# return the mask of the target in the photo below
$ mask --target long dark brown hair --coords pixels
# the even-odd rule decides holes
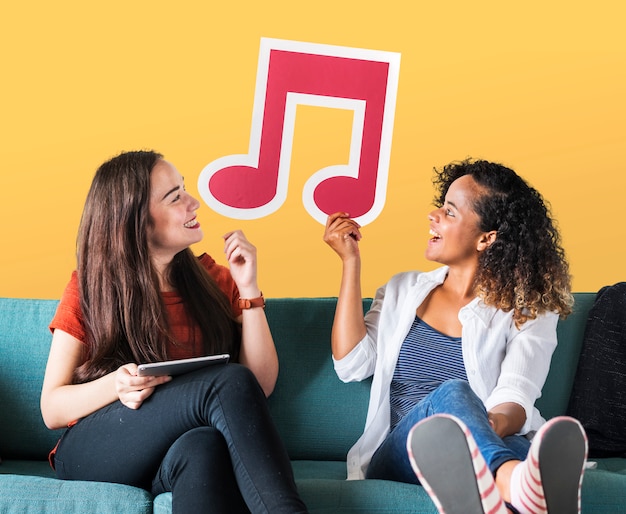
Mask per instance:
[[[478,295],[488,304],[505,311],[513,311],[513,319],[518,327],[527,320],[547,311],[556,312],[563,318],[571,313],[573,302],[569,269],[559,232],[551,215],[549,207],[539,192],[528,184],[512,170],[500,164],[487,161],[466,159],[435,170],[434,183],[437,189],[435,204],[438,208],[443,205],[447,191],[454,180],[468,174],[486,191],[479,195],[473,206],[480,219],[480,231],[487,232],[496,230],[496,241],[480,254],[479,263],[474,285]]]
[[[162,155],[153,151],[135,151],[122,153],[101,165],[95,175],[84,206],[77,241],[77,269],[81,308],[86,332],[88,353],[85,361],[75,372],[75,383],[86,382],[102,376],[129,362],[152,362],[165,360],[171,339],[167,316],[160,292],[158,277],[150,259],[147,240],[149,217],[150,173]],[[170,264],[168,274],[169,281],[184,301],[188,315],[199,325],[202,335],[206,354],[228,352],[236,360],[239,354],[240,332],[228,300],[188,247],[176,255]]]

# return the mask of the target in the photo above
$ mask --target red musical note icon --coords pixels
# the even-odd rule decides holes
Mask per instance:
[[[210,163],[201,171],[198,183],[200,195],[207,204],[219,213],[238,219],[253,219],[269,215],[280,207],[286,198],[294,130],[296,106],[301,104],[353,110],[354,116],[349,163],[320,169],[310,177],[303,190],[303,204],[313,218],[324,225],[327,215],[337,211],[346,211],[363,226],[378,216],[384,204],[386,190],[399,71],[400,55],[395,53],[262,38],[261,43],[249,150],[249,154],[225,156]]]

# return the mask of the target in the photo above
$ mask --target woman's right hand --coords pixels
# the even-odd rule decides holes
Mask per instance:
[[[122,366],[116,371],[115,382],[116,391],[122,404],[131,409],[137,410],[147,398],[152,395],[157,386],[172,380],[172,376],[137,376],[137,365],[133,363],[129,363]]]
[[[331,344],[334,357],[339,360],[349,353],[366,335],[366,328],[363,316],[363,311],[360,280],[360,253],[358,244],[361,239],[360,225],[344,212],[338,212],[329,216],[326,225],[324,236],[324,240],[340,257],[342,261],[342,273],[340,289],[331,334]]]
[[[360,225],[355,221],[349,217],[348,213],[342,212],[338,212],[329,216],[327,220],[323,239],[340,257],[344,261],[352,257],[358,257],[359,253],[358,242],[361,240]]]

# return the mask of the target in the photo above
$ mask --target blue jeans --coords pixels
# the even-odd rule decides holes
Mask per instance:
[[[435,414],[448,414],[456,416],[467,425],[493,475],[504,462],[511,460],[525,460],[531,443],[526,437],[515,435],[501,438],[494,432],[489,423],[487,412],[482,402],[465,380],[452,380],[445,382],[416,405],[398,424],[374,453],[366,473],[366,477],[399,481],[418,484],[417,478],[410,464],[406,445],[409,432],[416,423]],[[446,444],[445,440],[441,442],[442,446]]]
[[[158,386],[154,393],[136,410],[129,409],[117,401],[84,418],[64,433],[55,457],[56,474],[60,479],[114,482],[141,487],[155,494],[172,491],[173,513],[208,512],[243,513],[289,513],[306,512],[306,508],[298,495],[289,458],[271,418],[266,399],[253,374],[238,363],[208,367],[198,371],[175,377],[171,382]]]

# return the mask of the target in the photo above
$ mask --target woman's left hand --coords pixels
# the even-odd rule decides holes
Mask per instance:
[[[488,413],[489,423],[496,434],[502,438],[518,433],[522,428],[526,420],[526,414],[524,408],[519,404],[512,402],[507,402],[494,406]]]
[[[137,373],[138,366],[134,363],[128,363],[120,367],[115,373],[115,386],[118,397],[121,403],[127,407],[134,410],[139,409],[144,401],[153,394],[157,386],[172,380],[172,376],[138,376]]]
[[[257,297],[261,294],[257,284],[257,252],[256,247],[249,242],[244,234],[241,230],[235,230],[224,235],[224,251],[230,267],[231,274],[238,288],[242,298],[250,298]]]
[[[278,373],[278,359],[274,343],[264,310],[260,308],[251,308],[243,311],[240,317],[242,325],[242,336],[239,357],[239,363],[247,367],[253,372],[267,397],[273,391]],[[237,286],[241,298],[258,298],[261,294],[257,281],[257,248],[249,242],[241,230],[237,230],[224,235],[225,244],[224,249],[230,268],[231,275]]]

